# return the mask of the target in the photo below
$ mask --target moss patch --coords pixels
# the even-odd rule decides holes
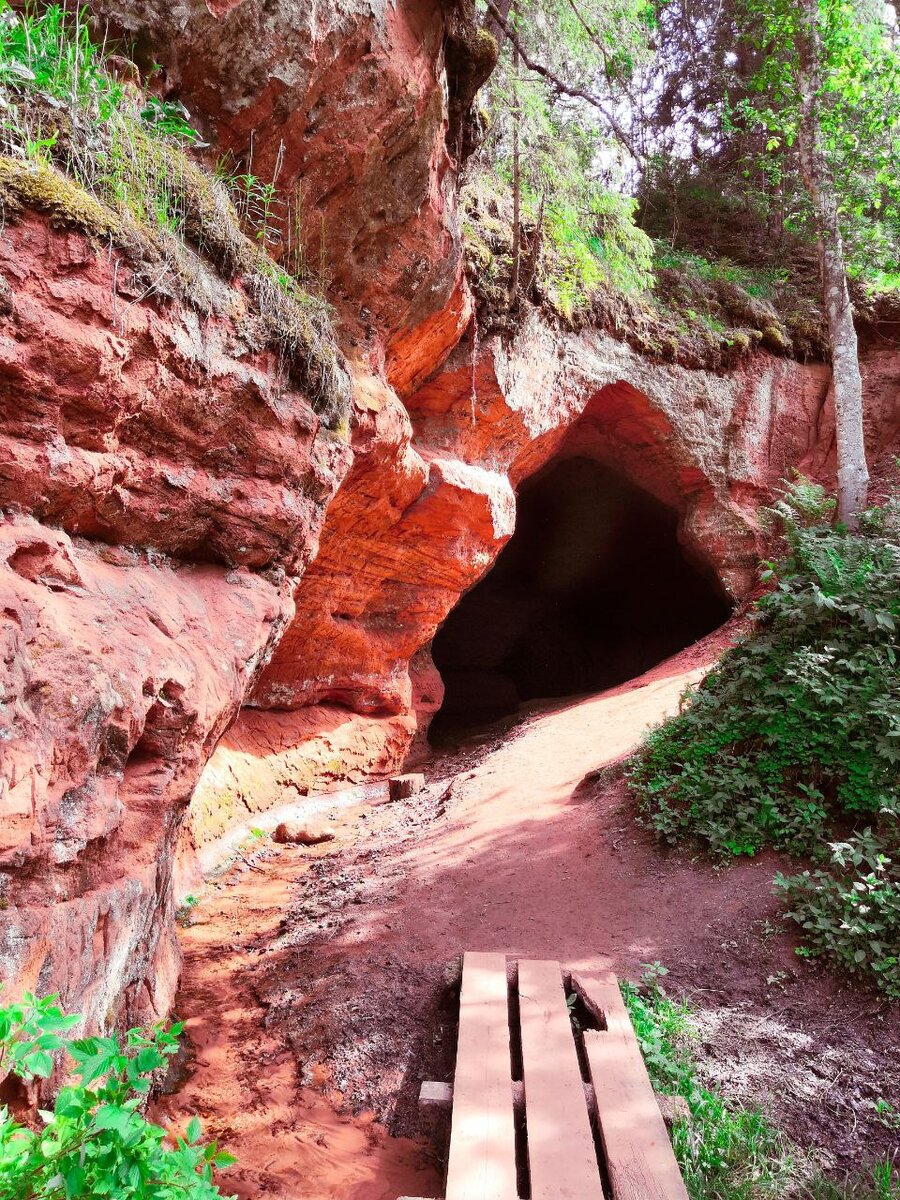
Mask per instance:
[[[0,87],[5,117],[0,128],[0,211],[10,221],[29,208],[49,215],[51,223],[81,230],[98,244],[118,247],[157,299],[176,301],[205,313],[234,313],[233,285],[239,282],[250,301],[241,331],[249,346],[274,349],[298,387],[307,393],[326,426],[339,426],[350,405],[350,379],[336,345],[327,304],[266,252],[267,231],[243,229],[226,181],[206,172],[187,152],[200,139],[179,103],[147,95],[136,83],[136,71],[123,83],[121,67],[111,69],[106,48],[94,45],[83,14],[57,6],[19,13],[0,0],[0,51],[10,67]]]
[[[191,173],[196,203],[191,214],[198,248],[208,252],[203,257],[181,236],[137,223],[127,212],[114,210],[53,165],[0,156],[0,217],[11,222],[28,209],[48,215],[52,226],[75,229],[86,234],[98,247],[114,245],[126,257],[139,280],[153,286],[154,296],[192,306],[205,314],[222,313],[221,282],[211,278],[205,256],[228,283],[240,278],[249,298],[254,325],[243,328],[248,344],[276,349],[282,355],[294,382],[310,395],[313,405],[328,427],[338,426],[346,416],[350,399],[350,381],[334,339],[324,304],[308,296],[270,260],[223,216],[224,202],[214,196],[211,179],[194,167]]]

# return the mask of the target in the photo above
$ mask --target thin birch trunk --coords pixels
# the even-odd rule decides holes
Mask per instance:
[[[801,0],[799,51],[801,116],[798,144],[802,175],[814,209],[819,245],[824,307],[828,325],[832,364],[838,474],[838,518],[854,530],[857,526],[859,514],[866,507],[869,477],[864,444],[862,382],[838,214],[838,206],[823,146],[819,107],[820,77],[820,36],[818,26],[818,0]]]
[[[512,140],[513,198],[513,227],[512,270],[510,288],[511,297],[514,303],[518,297],[521,254],[521,186],[520,163],[520,123],[519,82],[520,58],[518,47],[514,43],[513,50],[513,85],[514,91]]]

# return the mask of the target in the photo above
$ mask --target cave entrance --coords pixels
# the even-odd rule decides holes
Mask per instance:
[[[639,674],[713,630],[730,615],[730,605],[719,583],[687,556],[678,539],[678,514],[646,491],[591,458],[573,457],[552,463],[519,490],[516,531],[485,578],[463,597],[434,638],[433,657],[446,689],[444,703],[431,725],[432,744],[451,740],[514,711],[524,702],[602,691]]]

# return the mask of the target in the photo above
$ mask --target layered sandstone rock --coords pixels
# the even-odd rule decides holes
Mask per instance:
[[[207,315],[177,304],[155,304],[123,255],[102,253],[83,233],[53,229],[42,216],[27,214],[0,239],[0,271],[10,287],[0,347],[4,418],[0,430],[0,506],[14,505],[67,532],[109,542],[144,546],[182,557],[261,569],[301,570],[313,555],[322,514],[350,462],[350,450],[340,437],[323,432],[307,398],[283,372],[276,350],[255,350],[251,315],[243,292],[206,272],[215,309]]]
[[[107,548],[10,514],[0,525],[0,595],[3,604],[0,807],[0,959],[5,982],[18,988],[60,992],[67,1008],[82,1013],[89,1029],[156,1019],[166,1014],[173,999],[179,964],[170,881],[179,820],[205,759],[236,712],[247,687],[291,611],[290,593],[246,572],[179,563],[132,549]]]
[[[166,86],[182,97],[206,130],[217,156],[225,155],[265,183],[276,178],[282,195],[296,197],[289,215],[283,207],[272,212],[271,223],[298,226],[307,263],[321,274],[341,317],[349,348],[380,370],[386,358],[402,389],[409,381],[413,330],[439,344],[451,294],[463,305],[462,262],[454,165],[462,149],[465,109],[494,61],[489,51],[479,58],[466,28],[469,5],[451,0],[342,0],[341,4],[286,0],[96,0],[91,8],[164,66]]]
[[[828,367],[758,354],[728,375],[653,363],[604,334],[562,332],[531,310],[514,339],[485,338],[474,353],[471,334],[461,341],[443,366],[400,407],[388,389],[370,382],[356,391],[367,412],[359,418],[354,468],[327,514],[319,556],[296,589],[297,614],[249,699],[254,707],[289,710],[269,715],[246,708],[218,748],[191,805],[194,834],[200,843],[221,831],[220,811],[236,820],[255,810],[262,795],[272,805],[295,780],[301,795],[365,778],[367,752],[376,777],[399,767],[441,702],[441,681],[428,656],[428,643],[452,606],[488,569],[513,529],[515,486],[553,459],[590,457],[634,481],[678,512],[681,541],[737,601],[753,590],[764,543],[757,512],[795,468],[833,483],[833,410]],[[868,442],[874,459],[897,443],[900,414],[897,355],[878,349],[866,355]],[[339,710],[341,752],[348,760],[347,775],[335,770],[331,723]],[[274,755],[267,748],[268,721],[295,740],[289,751],[281,739]]]
[[[349,446],[323,430],[306,397],[283,374],[274,354],[256,349],[245,331],[246,304],[241,290],[214,280],[218,308],[202,317],[181,305],[151,300],[122,255],[98,250],[82,233],[52,229],[44,218],[28,213],[4,231],[0,253],[6,300],[0,319],[0,598],[2,605],[3,676],[0,703],[0,952],[3,978],[17,990],[60,991],[65,1007],[82,1013],[89,1029],[139,1021],[168,1012],[179,972],[170,881],[178,828],[198,774],[293,613],[292,587],[315,551],[324,511],[350,461]]]
[[[357,409],[353,468],[328,511],[317,557],[296,589],[297,611],[272,660],[249,697],[249,705],[220,744],[191,805],[192,830],[199,844],[220,835],[227,823],[290,798],[394,770],[407,754],[417,729],[410,660],[431,637],[459,596],[481,577],[513,531],[515,502],[508,476],[414,444],[410,418],[395,394],[377,379],[356,380]]]
[[[352,455],[342,438],[325,433],[276,352],[261,349],[242,288],[198,264],[203,312],[165,301],[122,257],[26,212],[3,234],[0,329],[0,504],[5,510],[3,571],[7,679],[4,684],[0,805],[10,828],[2,862],[4,977],[16,987],[54,989],[95,1028],[165,1011],[173,995],[177,963],[172,929],[171,859],[181,817],[198,773],[276,644],[292,609],[295,584],[316,551],[322,518]],[[164,86],[183,95],[215,144],[209,153],[277,184],[293,203],[272,210],[265,238],[277,255],[299,245],[329,291],[362,380],[387,373],[409,391],[448,354],[470,319],[471,301],[463,283],[454,173],[467,107],[490,62],[473,54],[467,4],[414,0],[309,5],[296,0],[177,3],[99,0],[93,13],[133,41],[136,55],[165,66]],[[444,524],[456,525],[441,545],[502,541],[512,527],[509,485],[453,464],[429,463],[410,447],[410,422],[379,381],[359,384],[355,446],[361,460],[332,531],[362,508],[380,544],[416,503],[398,559],[422,558],[417,574],[427,579],[431,537]],[[403,671],[417,637],[401,636],[372,663],[355,663],[351,691],[366,690],[371,726],[343,736],[345,688],[313,680],[356,653],[352,631],[316,663],[290,666],[285,687],[318,705],[231,738],[276,780],[300,786],[387,770],[401,757],[414,728]],[[309,597],[368,559],[364,530],[344,565],[333,532]],[[362,625],[377,611],[383,582],[374,566],[359,607]],[[231,811],[225,788],[215,792],[208,825],[220,829]],[[467,564],[433,591],[455,595],[473,575]],[[480,514],[472,534],[464,502],[471,476]],[[393,679],[383,678],[386,653],[397,663]],[[448,602],[429,600],[434,625]],[[294,634],[295,644],[311,617],[306,606]],[[389,581],[384,611],[399,603]],[[274,793],[260,786],[255,802],[265,805]]]

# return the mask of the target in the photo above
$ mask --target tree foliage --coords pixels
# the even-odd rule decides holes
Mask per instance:
[[[822,0],[818,3],[819,69],[818,124],[831,185],[839,196],[842,232],[850,250],[853,270],[862,271],[874,252],[887,269],[896,267],[900,242],[900,178],[896,166],[896,137],[900,124],[900,63],[893,30],[870,0]],[[748,81],[747,94],[726,111],[726,131],[733,133],[755,128],[765,132],[762,164],[773,187],[797,174],[795,157],[802,128],[801,49],[803,34],[800,6],[785,0],[745,0],[746,38],[757,53],[758,66]]]
[[[649,32],[654,22],[654,7],[644,0],[520,0],[503,15],[492,2],[487,18],[498,12],[504,26],[493,25],[501,43],[500,61],[483,93],[483,136],[469,174],[476,187],[512,191],[516,171],[523,229],[523,274],[526,284],[539,272],[552,303],[568,316],[603,285],[635,293],[652,285],[652,244],[633,222],[635,204],[624,185],[623,162],[628,86],[648,54]]]
[[[500,63],[481,98],[487,126],[476,161],[480,169],[498,169],[502,186],[510,187],[511,122],[518,96],[526,217],[535,221],[543,195],[546,205],[563,196],[590,228],[587,197],[596,188],[638,198],[638,225],[675,246],[714,258],[723,253],[751,264],[779,261],[810,271],[802,250],[814,240],[813,212],[800,174],[797,147],[799,121],[798,58],[799,6],[787,0],[624,0],[519,0],[516,6],[505,5],[507,24],[530,60],[547,71],[540,75],[523,64],[513,73],[513,44],[495,20],[492,27],[501,45]],[[838,200],[850,274],[881,290],[900,281],[900,224],[894,147],[900,103],[896,26],[885,23],[882,8],[871,0],[821,0],[823,133]],[[692,215],[691,195],[713,214],[710,222]],[[728,221],[715,221],[716,208],[727,197]],[[713,245],[725,224],[728,246]],[[488,26],[493,18],[481,0]]]

